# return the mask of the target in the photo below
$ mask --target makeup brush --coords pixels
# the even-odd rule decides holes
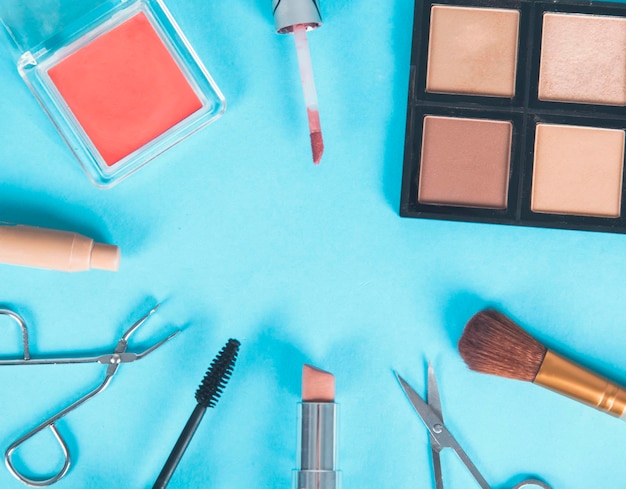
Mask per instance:
[[[612,415],[626,420],[626,389],[579,365],[547,348],[507,317],[493,310],[484,310],[473,316],[468,322],[458,344],[459,352],[471,370],[524,381],[532,382]]]
[[[231,338],[221,350],[212,362],[195,394],[197,404],[179,437],[152,489],[161,489],[166,487],[186,449],[199,425],[207,409],[215,407],[232,373],[238,353],[240,342]]]

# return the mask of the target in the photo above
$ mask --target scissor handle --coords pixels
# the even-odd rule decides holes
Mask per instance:
[[[541,481],[537,479],[528,479],[524,481],[523,481],[514,487],[513,489],[517,489],[532,488],[553,489],[548,485],[542,481]]]
[[[52,431],[63,452],[64,462],[60,471],[51,477],[39,479],[33,479],[26,476],[18,471],[13,464],[12,459],[13,454],[18,447],[31,438],[36,435],[39,431],[32,431],[12,444],[5,453],[5,464],[12,475],[26,485],[33,487],[43,487],[51,485],[61,479],[66,474],[70,467],[71,461],[69,450],[65,441],[60,434],[54,423],[48,425]]]
[[[13,311],[6,309],[0,309],[0,315],[4,315],[14,320],[20,328],[22,333],[23,351],[23,360],[29,360],[30,358],[29,348],[28,333],[27,328],[25,322],[22,317]]]

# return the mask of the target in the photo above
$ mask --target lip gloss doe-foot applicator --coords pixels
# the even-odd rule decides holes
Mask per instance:
[[[279,34],[293,33],[294,37],[298,60],[305,103],[307,112],[313,160],[314,164],[319,164],[324,150],[324,145],[321,128],[318,105],[310,54],[306,32],[321,26],[321,16],[317,0],[273,0],[273,11],[276,29]]]
[[[304,365],[302,376],[302,402],[298,404],[298,469],[294,470],[293,489],[340,489],[341,485],[340,473],[337,469],[337,405],[335,401],[335,380],[332,374],[308,365]]]

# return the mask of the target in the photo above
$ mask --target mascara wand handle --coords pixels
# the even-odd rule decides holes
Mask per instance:
[[[197,429],[206,411],[207,407],[197,404],[180,435],[158,477],[152,489],[164,489],[166,487]]]

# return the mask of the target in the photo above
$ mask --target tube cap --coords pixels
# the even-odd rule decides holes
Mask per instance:
[[[308,29],[313,29],[319,27],[322,23],[318,0],[273,0],[273,11],[275,26],[278,33],[289,33],[293,31],[293,26],[301,24],[306,25]]]
[[[116,271],[119,269],[120,259],[120,251],[118,246],[99,243],[94,243],[91,253],[91,268],[112,271]]]

